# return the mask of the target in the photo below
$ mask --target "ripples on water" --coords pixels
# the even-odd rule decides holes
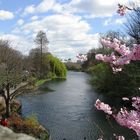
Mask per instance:
[[[97,98],[105,98],[102,96],[97,94],[88,83],[89,75],[81,72],[69,72],[66,81],[57,80],[49,82],[42,87],[45,88],[54,89],[47,92],[43,91],[37,91],[35,95],[35,93],[31,93],[23,95],[18,97],[22,102],[22,112],[24,116],[29,116],[32,112],[37,114],[38,118],[42,125],[49,129],[52,136],[53,140],[63,140],[64,137],[67,140],[84,140],[84,136],[89,140],[97,140],[103,132],[107,140],[111,140],[115,139],[112,136],[113,133],[125,135],[127,138],[127,140],[132,140],[135,134],[131,131],[123,128],[113,121],[111,121],[113,129],[109,124],[105,116],[105,114],[95,109],[94,104]],[[111,104],[112,99],[107,101]],[[115,102],[114,98],[112,102]]]

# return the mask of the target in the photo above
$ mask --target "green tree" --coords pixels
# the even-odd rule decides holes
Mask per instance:
[[[51,71],[53,75],[57,77],[64,78],[66,77],[66,74],[67,72],[65,64],[61,62],[58,58],[55,57],[50,54],[51,55],[46,56],[46,59],[45,59],[48,63],[49,61],[49,67],[50,73]]]

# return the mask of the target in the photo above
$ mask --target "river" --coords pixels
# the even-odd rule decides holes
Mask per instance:
[[[118,104],[119,100],[108,98],[107,99],[100,94],[97,94],[91,86],[88,81],[89,79],[89,75],[85,73],[81,72],[68,72],[67,79],[66,81],[60,80],[56,80],[48,82],[43,85],[43,89],[47,87],[54,90],[52,91],[45,91],[39,90],[35,92],[22,95],[17,98],[22,101],[22,112],[23,116],[28,116],[33,113],[37,115],[39,122],[50,131],[53,140],[63,140],[64,138],[67,140],[84,140],[86,137],[86,140],[97,140],[102,134],[106,140],[112,140],[115,138],[111,135],[114,133],[118,134],[123,135],[129,140],[130,140],[134,137],[134,133],[132,131],[123,128],[118,125],[113,120],[109,121],[106,118],[105,114],[101,111],[97,111],[94,105],[97,98],[99,98],[111,104]]]

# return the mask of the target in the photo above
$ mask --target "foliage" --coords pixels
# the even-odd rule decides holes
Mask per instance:
[[[122,72],[116,73],[114,74],[111,69],[109,65],[105,63],[100,63],[96,65],[91,68],[90,69],[91,74],[92,72],[92,77],[91,82],[96,90],[107,95],[116,96],[127,96],[138,95],[140,91],[139,92],[140,75],[140,71],[139,66],[140,68],[140,62],[134,62],[129,65],[125,66],[124,70]]]
[[[21,104],[17,99],[16,101],[15,99],[10,102],[10,107],[11,113],[15,113],[14,112],[21,114]]]
[[[39,79],[41,80],[37,80],[35,84],[36,87],[37,85],[37,87],[43,84],[48,80],[46,79]]]
[[[87,72],[90,72],[90,69],[94,66],[100,63],[95,57],[96,54],[104,53],[107,54],[111,54],[112,52],[112,50],[110,49],[105,48],[104,46],[100,46],[99,48],[93,49],[90,50],[87,55],[87,61],[84,61],[83,65],[82,63],[82,69]],[[114,36],[116,36],[116,34],[115,33],[112,34],[115,34]],[[111,34],[110,31],[109,33],[110,35]],[[106,35],[104,36],[108,36],[108,34]]]
[[[8,121],[9,119],[9,127],[13,129],[16,132],[25,133],[29,135],[31,135],[41,140],[47,140],[49,136],[49,135],[46,129],[42,127],[39,123],[35,114],[33,114],[30,116],[24,119],[21,118],[18,114],[14,113],[9,117]]]
[[[120,44],[122,43],[118,40],[114,38],[112,42],[110,39],[102,39],[102,43],[108,47],[111,48],[113,48],[115,52],[118,52],[115,55],[114,53],[109,56],[101,54],[96,54],[96,59],[104,61],[102,62],[107,62],[111,67],[115,75],[118,74],[120,74],[122,73],[122,67],[125,65],[130,63],[131,62],[140,60],[140,44],[136,44],[131,50],[124,44]],[[131,100],[133,109],[129,110],[125,107],[121,108],[119,112],[118,113],[114,112],[113,111],[113,110],[109,105],[102,102],[98,99],[96,101],[95,105],[98,110],[102,110],[106,113],[114,118],[119,124],[135,131],[138,137],[140,138],[140,97],[135,97],[131,98]],[[137,85],[134,84],[134,90],[132,87],[131,91],[135,92],[139,90],[137,77],[134,76],[134,81],[132,80],[131,79],[132,76],[133,78],[133,73],[130,72],[133,72],[129,69],[133,67],[127,67],[126,70],[124,68],[124,74],[129,74],[129,76],[127,76],[133,82],[129,85],[132,86],[134,82]],[[133,64],[133,66],[139,66],[139,63],[134,64],[136,65]],[[129,100],[129,99],[125,97],[123,100]],[[128,79],[125,79],[127,83],[130,80]],[[124,81],[124,77],[121,75],[122,81],[123,79]],[[121,139],[123,138],[124,140],[126,139],[122,136],[121,135]],[[130,73],[127,73],[127,70],[128,68]],[[138,71],[138,77],[140,74],[138,69]],[[119,79],[119,83],[115,83],[117,84],[121,83]],[[112,86],[111,83],[110,86]],[[132,70],[134,70],[133,68]],[[114,89],[114,86],[113,87]]]
[[[82,69],[81,64],[72,62],[69,62],[65,63],[65,64],[68,70],[79,71],[83,70]]]
[[[66,78],[66,74],[67,72],[66,67],[59,59],[55,57],[50,54],[46,56],[43,57],[45,57],[44,60],[45,60],[44,63],[46,63],[46,61],[47,61],[49,65],[49,70],[54,74],[52,75],[56,75],[56,77],[65,78]]]
[[[139,45],[136,45],[133,49],[132,46],[134,45],[129,46],[130,44],[125,40],[125,36],[124,36],[119,33],[114,32],[110,31],[102,36],[101,43],[102,47],[96,49],[92,49],[88,54],[88,60],[83,64],[83,68],[88,72],[92,74],[91,77],[91,82],[96,90],[107,95],[121,96],[128,95],[126,96],[134,95],[138,95],[140,91],[138,91],[140,79],[139,81],[140,73],[140,62],[135,60],[140,59],[137,57],[139,53]],[[108,63],[103,63],[102,61],[107,62],[110,62]],[[125,65],[131,62],[129,65]],[[117,71],[121,71],[118,74]],[[100,60],[102,60],[101,61],[97,61]],[[112,67],[113,71],[111,69]],[[123,71],[120,70],[124,69],[123,70]],[[113,38],[116,37],[115,39]],[[120,39],[122,40],[117,40]]]
[[[44,79],[48,78],[52,79],[53,78],[60,77],[65,78],[66,76],[66,68],[65,66],[60,60],[49,53],[43,53],[42,58],[42,76],[44,76],[40,79]],[[40,78],[40,61],[37,59],[40,58],[40,54],[39,52],[41,51],[37,51],[40,49],[34,49],[32,50],[31,51],[29,56],[31,60],[31,65],[30,69],[34,75],[35,77]]]

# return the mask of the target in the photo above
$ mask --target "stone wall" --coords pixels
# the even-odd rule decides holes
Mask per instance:
[[[36,139],[32,137],[25,134],[19,133],[15,133],[10,129],[6,127],[0,126],[0,140],[36,140]]]

